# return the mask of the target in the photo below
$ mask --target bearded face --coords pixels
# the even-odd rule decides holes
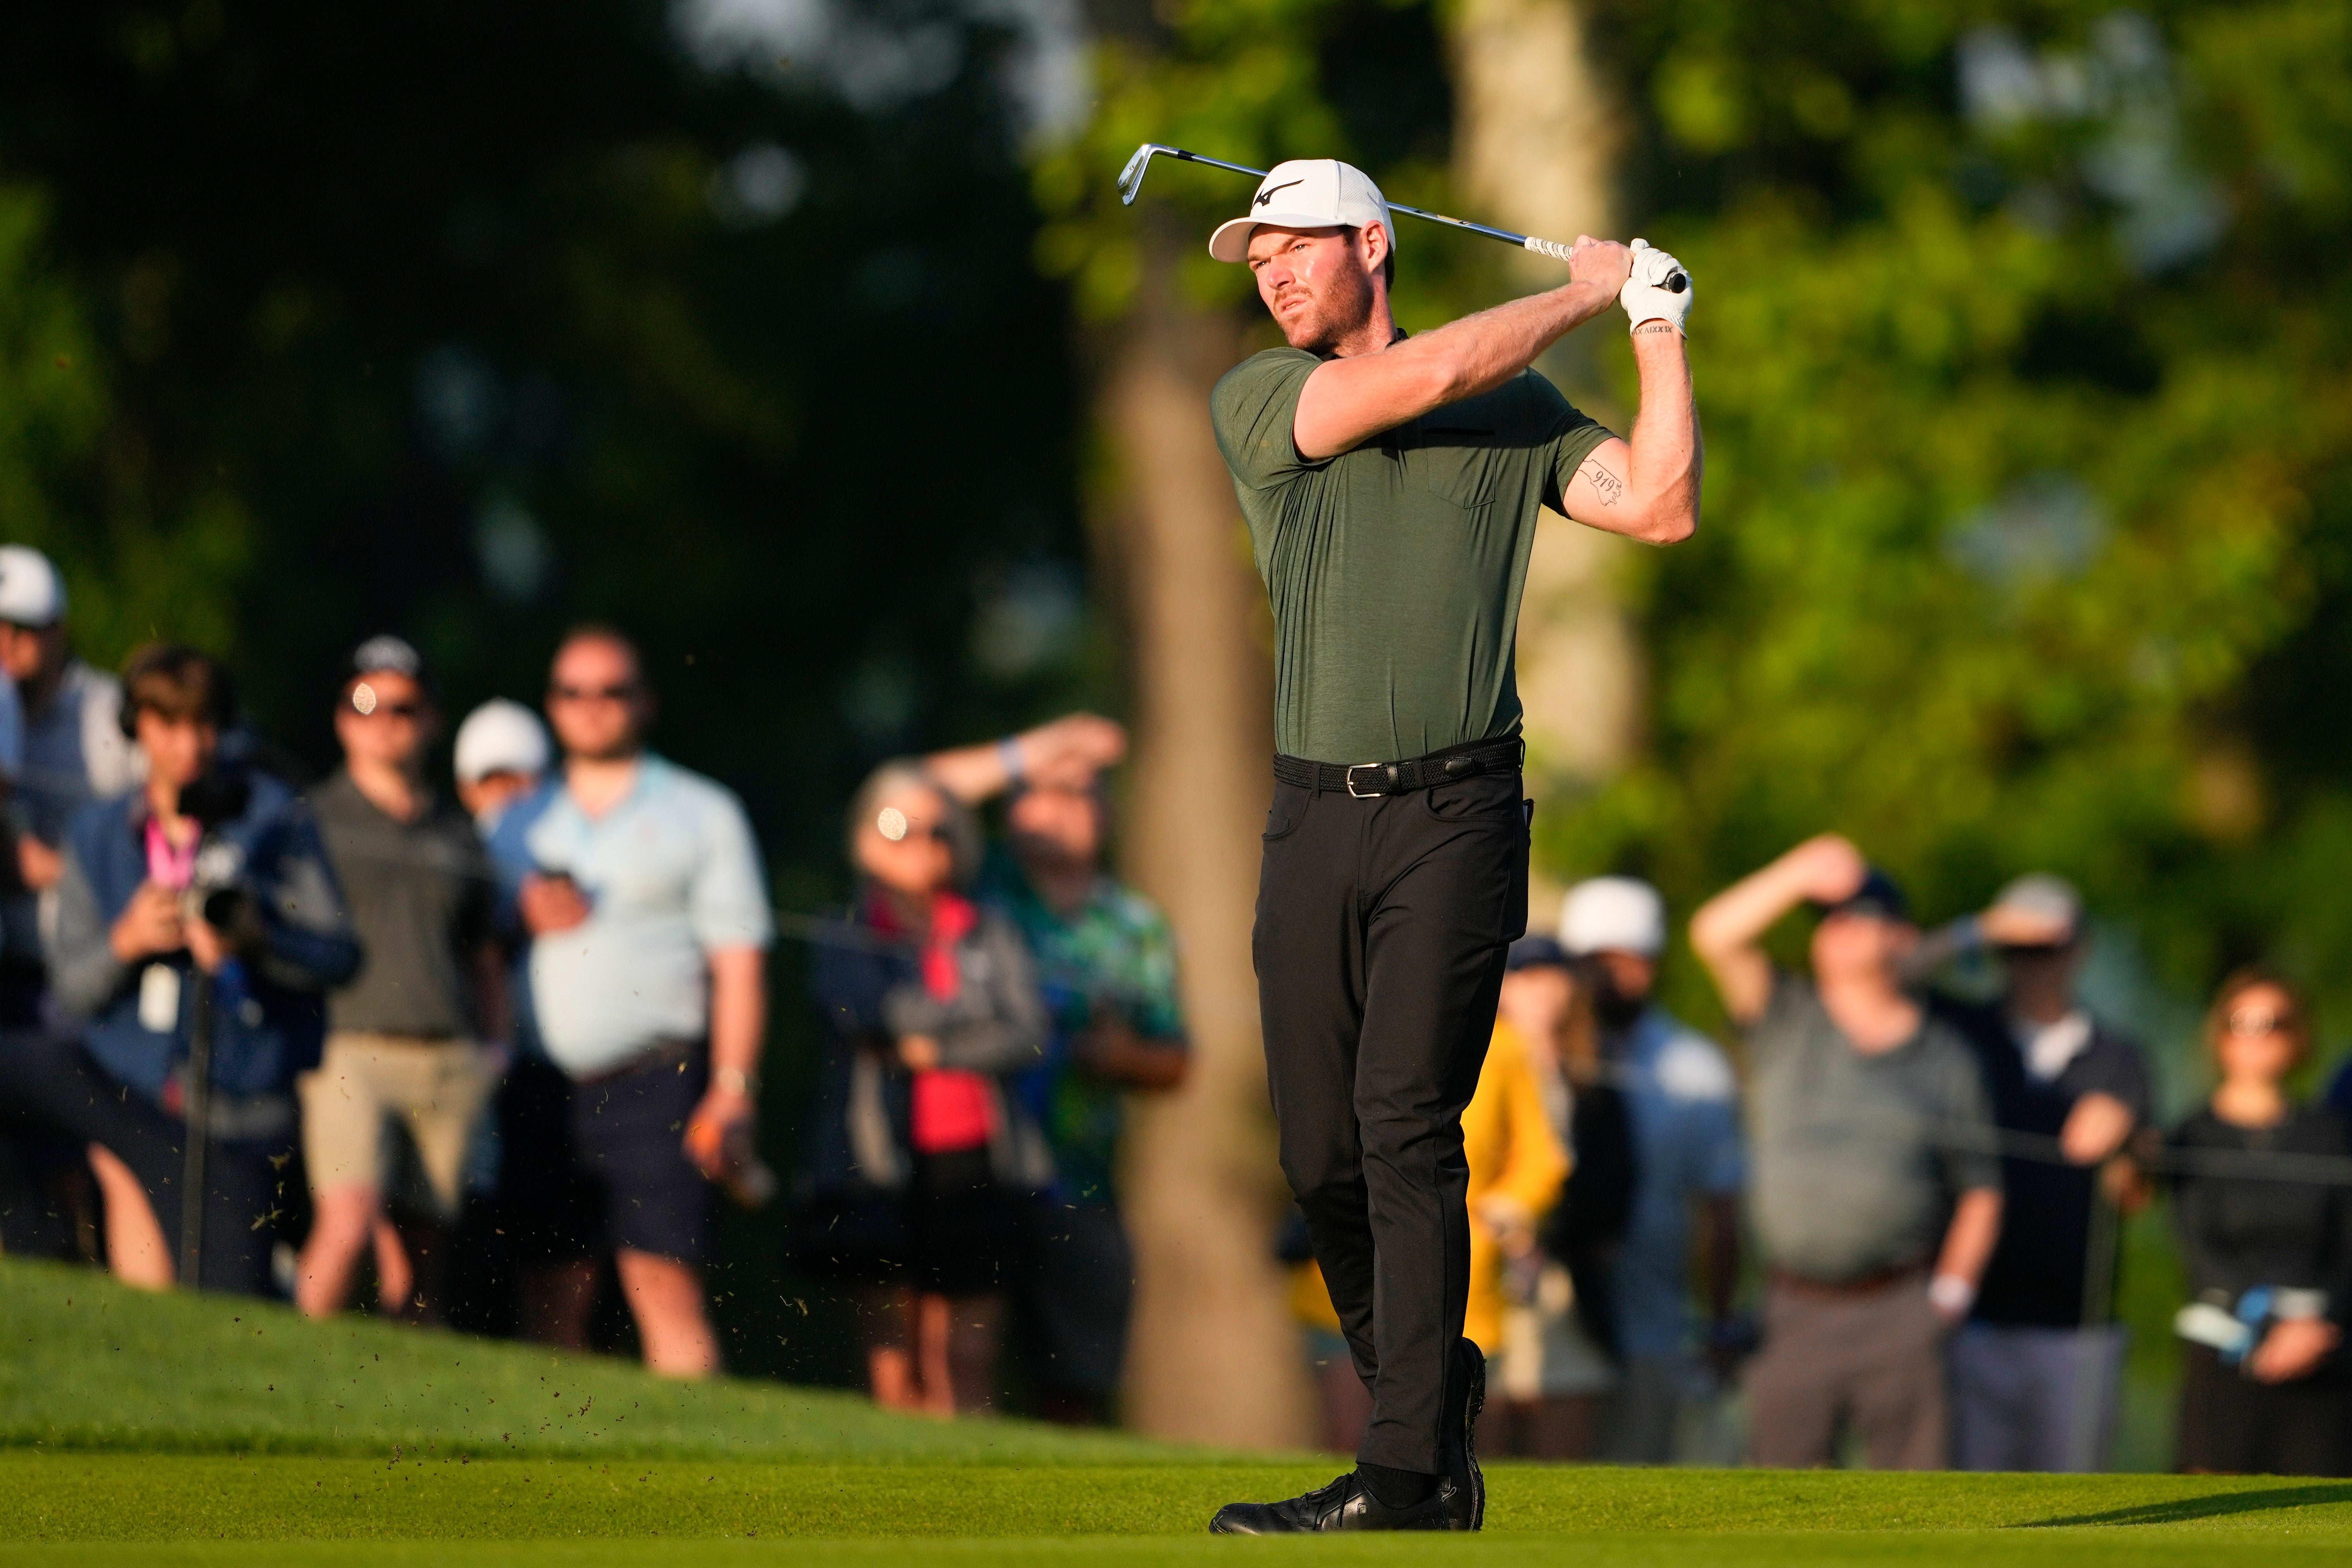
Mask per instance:
[[[1338,228],[1294,230],[1267,226],[1255,232],[1247,251],[1259,294],[1291,347],[1326,353],[1370,322],[1375,302],[1372,274],[1361,232]]]

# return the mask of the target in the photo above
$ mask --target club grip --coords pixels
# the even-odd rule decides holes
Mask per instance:
[[[1565,262],[1573,261],[1573,247],[1560,243],[1528,235],[1523,242],[1525,249]],[[1686,292],[1690,287],[1687,274],[1677,268],[1660,284],[1667,292],[1677,294]]]

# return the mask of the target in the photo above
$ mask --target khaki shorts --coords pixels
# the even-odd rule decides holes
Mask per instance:
[[[403,1123],[416,1153],[431,1202],[444,1220],[457,1217],[466,1160],[500,1074],[500,1053],[471,1041],[410,1038],[341,1030],[328,1036],[320,1068],[300,1076],[298,1085],[303,1114],[302,1138],[311,1191],[362,1186],[383,1192],[392,1163],[386,1153],[394,1117]]]

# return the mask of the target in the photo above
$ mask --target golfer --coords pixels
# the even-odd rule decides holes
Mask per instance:
[[[1265,176],[1248,213],[1214,231],[1212,256],[1246,265],[1289,346],[1256,354],[1222,378],[1211,413],[1271,599],[1276,628],[1276,788],[1267,824],[1254,943],[1269,1078],[1283,1163],[1373,1409],[1354,1472],[1295,1500],[1221,1509],[1211,1529],[1230,1533],[1481,1527],[1484,1488],[1470,1440],[1485,1383],[1482,1356],[1462,1333],[1470,1269],[1461,1114],[1477,1082],[1510,942],[1525,929],[1529,831],[1512,648],[1538,508],[1548,504],[1585,525],[1658,544],[1685,539],[1696,527],[1702,455],[1682,331],[1692,297],[1674,259],[1654,249],[1580,238],[1566,284],[1407,339],[1391,315],[1395,232],[1382,194],[1359,169],[1325,159],[1283,162]],[[1548,345],[1617,302],[1631,317],[1642,403],[1630,444],[1580,413],[1529,364]]]

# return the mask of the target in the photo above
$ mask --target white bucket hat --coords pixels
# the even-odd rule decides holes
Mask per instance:
[[[1223,223],[1213,234],[1208,248],[1214,260],[1234,264],[1245,260],[1250,235],[1261,225],[1303,229],[1338,226],[1359,227],[1379,222],[1394,250],[1396,239],[1391,211],[1377,185],[1360,170],[1338,160],[1287,160],[1266,172],[1254,197],[1250,214]]]

